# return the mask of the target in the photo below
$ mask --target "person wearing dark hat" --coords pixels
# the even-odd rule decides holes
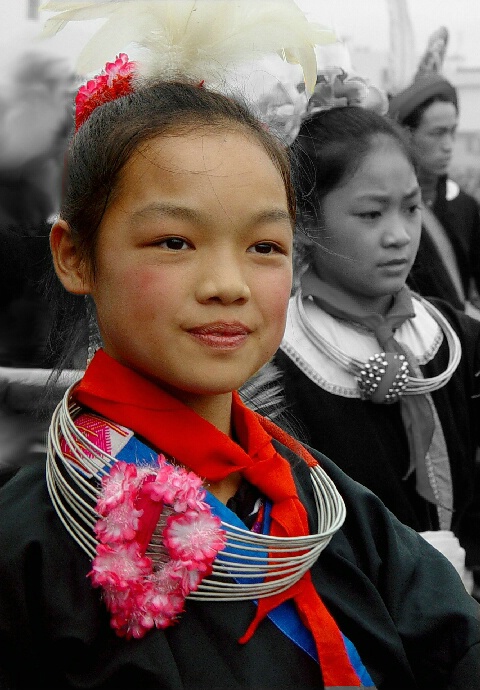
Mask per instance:
[[[425,296],[443,298],[459,309],[479,318],[480,314],[475,305],[475,296],[480,289],[480,217],[478,203],[472,196],[460,189],[459,185],[448,177],[448,171],[452,156],[458,120],[458,99],[455,87],[438,72],[432,72],[419,75],[409,87],[390,99],[388,114],[409,131],[418,168],[417,172],[422,191],[423,207],[422,211],[423,227],[419,250],[409,278],[410,287]]]
[[[438,71],[420,71],[410,86],[390,99],[388,115],[409,131],[417,166],[417,175],[422,191],[422,231],[416,258],[410,272],[407,283],[411,289],[424,296],[441,298],[473,317],[480,318],[478,294],[480,290],[480,208],[475,198],[461,189],[458,184],[448,177],[448,171],[453,152],[459,109],[457,92],[453,85]],[[480,569],[474,569],[474,577],[477,593],[480,586]]]

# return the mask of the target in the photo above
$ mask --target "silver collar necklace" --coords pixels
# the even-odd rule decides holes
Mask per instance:
[[[218,553],[213,565],[213,572],[202,580],[197,590],[190,593],[188,597],[203,600],[253,600],[274,595],[284,591],[296,583],[315,562],[344,522],[346,514],[344,501],[332,481],[318,464],[310,470],[317,511],[317,529],[313,534],[284,538],[256,533],[222,521],[227,538],[227,547]],[[75,425],[75,419],[82,410],[71,396],[71,385],[54,412],[48,435],[46,469],[47,486],[54,508],[65,528],[90,559],[94,558],[98,543],[93,528],[100,516],[95,508],[100,492],[100,478],[108,473],[117,460],[97,447]],[[61,443],[62,438],[68,446],[72,457],[92,475],[93,480],[89,480],[78,470],[73,460],[65,456]],[[155,545],[151,542],[146,554],[155,558]]]

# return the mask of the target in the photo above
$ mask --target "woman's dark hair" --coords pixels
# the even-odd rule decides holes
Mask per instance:
[[[452,103],[454,106],[458,115],[458,107],[456,102],[453,97],[450,97],[446,94],[435,94],[420,104],[409,113],[402,122],[402,126],[415,131],[420,125],[425,112],[432,104],[437,102]]]
[[[295,170],[294,179],[297,197],[297,213],[299,224],[304,230],[310,232],[321,225],[323,198],[351,177],[379,139],[388,138],[396,144],[415,169],[415,164],[408,138],[400,126],[388,118],[366,109],[355,106],[348,106],[317,112],[304,121],[292,148]]]
[[[182,79],[174,81],[161,81],[140,85],[132,93],[98,107],[73,136],[66,158],[60,217],[68,223],[82,259],[95,277],[95,251],[98,232],[104,213],[116,193],[122,170],[134,152],[157,136],[166,135],[178,136],[199,128],[225,129],[244,132],[259,143],[278,170],[284,182],[288,207],[293,223],[295,219],[295,195],[291,181],[289,152],[283,144],[256,119],[245,104]],[[51,340],[52,346],[61,345],[59,369],[75,366],[74,357],[80,348],[84,348],[87,335],[85,307],[86,299],[68,294],[54,277],[50,282],[50,295],[57,305],[57,313]]]

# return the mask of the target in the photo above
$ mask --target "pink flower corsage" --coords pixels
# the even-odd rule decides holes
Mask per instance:
[[[107,63],[102,73],[97,76],[79,88],[75,99],[76,109],[75,117],[76,131],[86,121],[94,109],[105,103],[132,92],[132,80],[136,66],[135,62],[130,62],[128,57],[125,53],[121,53],[116,58],[114,62]]]
[[[202,579],[211,572],[214,559],[226,542],[221,523],[204,501],[205,493],[200,478],[192,472],[170,465],[161,454],[158,469],[140,468],[119,460],[102,480],[102,491],[96,506],[100,517],[95,526],[95,532],[99,541],[90,576],[94,586],[103,588],[104,599],[111,616],[111,625],[119,636],[141,638],[153,627],[164,628],[175,623],[184,608],[184,602],[189,593],[197,589]],[[151,541],[155,543],[155,553],[146,556],[146,549]]]

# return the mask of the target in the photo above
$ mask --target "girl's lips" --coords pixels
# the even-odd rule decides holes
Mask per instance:
[[[380,264],[378,265],[382,267],[389,266],[403,266],[407,264],[409,259],[405,258],[401,258],[403,259],[394,259]]]
[[[406,261],[394,261],[386,263],[378,264],[378,269],[383,275],[396,276],[404,276],[406,271],[408,271],[409,263]]]
[[[251,331],[248,327],[239,323],[214,323],[192,328],[188,332],[198,340],[207,346],[219,349],[234,349],[242,345],[246,340]]]
[[[213,348],[222,349],[234,349],[242,345],[246,341],[248,334],[232,336],[217,334],[199,334],[192,331],[192,335],[203,344]]]

